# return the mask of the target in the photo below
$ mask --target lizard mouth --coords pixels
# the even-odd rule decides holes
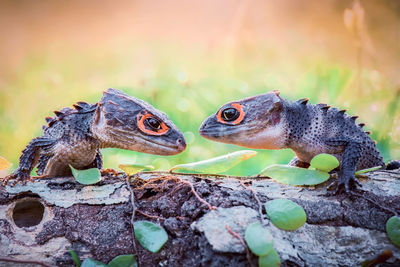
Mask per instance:
[[[113,129],[109,131],[109,138],[112,141],[106,140],[106,141],[110,142],[103,147],[116,147],[124,149],[157,155],[175,155],[180,153],[185,150],[186,144],[183,135],[178,133],[174,134],[169,137],[163,134],[163,138],[151,136],[142,135],[138,134],[134,136],[131,131],[117,130]]]
[[[232,128],[221,127],[219,126],[211,127],[207,128],[206,125],[202,125],[200,129],[199,130],[199,134],[203,137],[208,138],[208,137],[212,138],[216,138],[228,136],[233,136],[245,133],[253,133],[262,130],[262,127],[253,125],[239,126],[232,126]]]
[[[185,150],[186,146],[186,144],[183,138],[179,138],[174,142],[176,143],[170,142],[158,142],[152,139],[144,137],[145,136],[136,136],[139,140],[133,145],[137,151],[153,154],[160,155],[173,155],[178,154]],[[140,147],[138,149],[138,143]]]

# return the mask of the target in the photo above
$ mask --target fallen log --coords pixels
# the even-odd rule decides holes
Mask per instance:
[[[226,177],[161,173],[140,173],[132,178],[129,189],[124,177],[106,176],[97,184],[88,186],[77,183],[73,177],[38,179],[32,184],[0,187],[0,266],[73,266],[73,261],[68,249],[73,249],[81,259],[92,258],[106,263],[116,256],[126,254],[135,254],[140,266],[257,266],[256,255],[246,255],[245,247],[232,233],[242,237],[248,224],[260,220],[260,213],[266,213],[259,205],[276,198],[289,198],[303,207],[307,215],[307,223],[295,231],[282,231],[270,223],[266,226],[274,236],[274,246],[280,257],[282,266],[358,266],[365,260],[375,258],[383,252],[389,250],[394,254],[383,266],[400,266],[400,248],[394,246],[387,237],[385,230],[386,221],[396,212],[400,213],[400,170],[392,171],[376,171],[367,174],[365,179],[361,179],[363,186],[362,191],[350,196],[328,196],[326,188],[327,183],[313,187],[296,187],[281,184],[266,178]],[[133,237],[131,220],[134,213],[133,220],[150,220],[164,227],[169,237],[168,241],[158,253],[151,253],[136,243]]]

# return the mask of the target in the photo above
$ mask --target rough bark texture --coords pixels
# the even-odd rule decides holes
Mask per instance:
[[[243,179],[229,178],[221,179],[210,177],[157,173],[137,175],[132,184],[137,209],[135,220],[150,220],[164,226],[170,238],[159,253],[150,253],[137,244],[137,257],[141,266],[250,266],[244,248],[239,241],[226,231],[226,225],[243,237],[247,225],[260,219],[259,206],[253,195],[254,191],[262,203],[277,198],[288,198],[298,203],[306,210],[307,223],[296,231],[282,231],[271,224],[267,225],[274,238],[274,246],[281,258],[282,266],[355,266],[367,259],[372,259],[386,250],[391,250],[394,256],[381,266],[400,266],[400,248],[394,247],[385,234],[385,222],[394,214],[359,196],[327,196],[325,184],[312,188],[287,186],[268,179],[253,178],[246,181],[247,189],[240,183]],[[129,191],[123,178],[105,177],[100,183],[90,186],[79,185],[72,177],[37,180],[24,186],[0,188],[0,256],[16,259],[41,261],[51,266],[72,266],[73,262],[68,250],[72,247],[81,259],[89,257],[106,263],[116,256],[133,253],[131,220],[132,210]],[[400,170],[394,171],[377,171],[369,174],[369,179],[362,179],[363,189],[359,194],[389,209],[400,212]],[[211,210],[194,196],[190,185],[181,181],[190,181],[199,195],[218,209]],[[14,263],[0,261],[0,266],[18,266]],[[257,257],[252,255],[253,264],[257,265]],[[44,204],[43,212],[37,202]]]

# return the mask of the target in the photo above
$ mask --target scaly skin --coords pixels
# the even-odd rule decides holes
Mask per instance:
[[[355,124],[356,116],[351,117],[345,114],[345,110],[339,110],[323,104],[314,105],[307,103],[309,99],[302,99],[294,102],[286,100],[279,96],[279,90],[225,104],[219,110],[216,114],[211,116],[204,121],[199,131],[202,136],[210,140],[237,145],[249,148],[262,149],[280,149],[289,148],[293,150],[297,157],[291,161],[290,165],[307,168],[312,158],[318,154],[325,153],[333,155],[339,160],[338,181],[336,185],[336,191],[344,187],[345,191],[349,192],[354,184],[360,185],[354,175],[356,170],[378,166],[384,166],[384,162],[374,142],[362,128],[365,124]]]
[[[23,151],[19,163],[19,167],[11,174],[4,179],[4,186],[11,179],[17,182],[32,181],[30,174],[33,168],[37,165],[37,175],[49,177],[71,175],[70,165],[77,169],[102,168],[102,158],[100,148],[119,148],[153,154],[162,155],[173,155],[182,152],[186,146],[183,135],[164,113],[156,109],[144,101],[134,98],[114,89],[108,89],[103,95],[102,99],[97,104],[90,104],[83,102],[78,102],[73,108],[64,108],[60,111],[55,111],[56,116],[52,118],[46,118],[48,125],[43,127],[43,135],[32,140]]]

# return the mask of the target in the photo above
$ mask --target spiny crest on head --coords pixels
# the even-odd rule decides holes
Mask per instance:
[[[91,107],[92,105],[85,102],[80,101],[73,105],[74,108],[79,111],[80,110],[87,109]]]
[[[47,123],[47,126],[45,125],[42,126],[42,129],[45,130],[49,127],[50,127],[56,122],[60,120],[66,115],[71,114],[73,111],[73,109],[66,107],[64,108],[62,108],[59,112],[58,110],[54,111],[55,117],[46,117],[45,119]]]
[[[343,109],[338,112],[342,115],[344,115],[347,110],[348,109]]]
[[[47,123],[49,123],[54,119],[51,117],[46,117],[45,119]]]
[[[55,122],[59,120],[59,117],[63,114],[59,111],[55,111],[53,112],[57,115],[53,117],[46,117],[45,120],[47,124],[48,125],[43,125],[42,127],[43,131],[52,126]]]
[[[64,114],[60,111],[56,111],[58,110],[54,111],[54,114],[58,117],[60,117]]]
[[[58,120],[57,116],[53,117],[47,117],[45,118],[47,125],[43,125],[42,128],[44,130],[45,130],[52,125]]]
[[[363,127],[367,124],[364,123],[361,123],[357,125],[362,128]]]
[[[57,111],[54,111],[55,115],[59,118],[61,118],[66,115],[71,114],[69,113],[73,112],[73,109],[66,107],[64,108],[63,108],[59,111],[55,110]]]
[[[65,107],[58,111],[59,110],[53,111],[56,116],[52,117],[46,117],[45,119],[47,123],[47,126],[45,125],[42,126],[42,129],[45,130],[49,127],[51,127],[56,122],[60,120],[66,116],[71,114],[74,113],[84,113],[92,111],[97,107],[97,104],[89,104],[85,102],[77,102],[77,103],[73,105],[74,109],[67,107]]]

